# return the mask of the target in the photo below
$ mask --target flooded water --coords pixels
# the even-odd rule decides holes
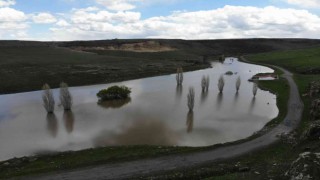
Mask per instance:
[[[98,85],[70,88],[74,101],[72,112],[64,111],[62,107],[56,106],[55,114],[47,114],[42,105],[41,91],[7,95],[0,96],[0,160],[23,156],[56,151],[78,150],[88,148],[102,146],[147,144],[154,145],[199,146],[204,146],[233,141],[245,138],[259,130],[269,121],[278,115],[276,104],[276,96],[266,91],[258,90],[256,97],[252,95],[252,83],[247,80],[257,73],[274,72],[270,68],[239,62],[234,58],[228,58],[224,63],[212,62],[213,68],[188,73],[184,73],[183,87],[176,86],[175,75],[169,75],[115,83],[132,88],[131,98],[123,101],[115,101],[98,104],[96,94],[101,89],[115,84]],[[189,112],[187,104],[187,96],[188,90],[192,85],[195,89],[195,106],[193,112]],[[208,93],[201,93],[201,79],[203,75],[210,75],[210,85]],[[217,84],[219,77],[228,71],[232,71],[234,75],[223,75],[225,80],[225,86],[222,94],[218,92]],[[235,82],[239,75],[241,79],[240,91],[236,94]],[[59,90],[54,90],[55,98],[58,102]]]

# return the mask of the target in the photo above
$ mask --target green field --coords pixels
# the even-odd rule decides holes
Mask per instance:
[[[186,71],[201,69],[209,66],[209,63],[202,63],[202,57],[197,55],[191,55],[184,51],[159,52],[147,53],[123,52],[110,51],[102,52],[82,52],[74,51],[68,48],[56,47],[0,47],[0,94],[37,90],[41,89],[43,83],[49,83],[50,86],[56,88],[62,81],[67,83],[71,86],[76,86],[97,84],[115,82],[159,75],[168,74],[176,72],[177,67],[182,67]]]
[[[250,55],[246,56],[246,58],[253,62],[262,63],[266,63],[280,66],[288,69],[296,73],[303,74],[319,74],[320,72],[316,73],[309,72],[311,71],[309,70],[317,71],[315,70],[320,71],[320,47],[315,47],[313,48],[296,50],[282,51],[275,52],[269,53],[262,53],[254,55]]]

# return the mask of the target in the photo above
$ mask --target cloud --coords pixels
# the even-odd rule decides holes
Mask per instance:
[[[20,38],[18,39],[23,39],[25,36],[22,37],[22,35],[25,35],[27,30],[29,26],[26,21],[27,21],[27,15],[24,14],[24,12],[16,10],[12,8],[6,7],[2,8],[0,8],[0,38],[11,39],[15,39]]]
[[[107,9],[117,11],[123,11],[135,9],[136,7],[135,3],[143,1],[144,0],[96,0],[97,3],[102,5],[106,7]]]
[[[96,24],[107,23],[112,24],[131,23],[136,22],[140,20],[141,14],[138,12],[118,12],[114,13],[107,11],[101,10],[103,11],[93,12],[88,12],[84,10],[77,10],[72,14],[71,19],[74,24],[86,24],[92,26]]]
[[[320,8],[320,0],[302,0],[304,1],[300,0],[283,0],[289,4],[295,5],[305,8]]]
[[[11,6],[16,4],[15,0],[0,0],[0,7],[6,7]]]
[[[100,39],[125,38],[170,38],[193,39],[210,39],[233,38],[254,38],[258,37],[271,38],[320,38],[319,32],[320,30],[320,17],[305,10],[287,9],[283,9],[271,6],[263,8],[240,6],[226,6],[222,8],[204,11],[187,12],[183,11],[175,12],[167,16],[152,17],[147,19],[141,19],[139,12],[132,12],[130,11],[113,13],[106,11],[87,12],[82,10],[74,11],[71,17],[71,26],[52,29],[52,34],[53,40]]]
[[[71,25],[65,20],[63,19],[60,19],[57,23],[56,21],[56,25],[62,27],[66,27]]]
[[[33,15],[33,17],[32,18],[34,23],[41,24],[48,24],[55,23],[57,20],[54,16],[49,13],[38,13],[37,15]]]
[[[24,12],[13,9],[13,8],[6,7],[4,8],[0,8],[0,23],[7,22],[19,22],[23,21],[27,19],[27,17],[24,13]]]

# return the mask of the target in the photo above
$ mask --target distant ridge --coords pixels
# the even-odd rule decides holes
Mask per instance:
[[[267,52],[281,50],[285,50],[307,48],[309,47],[320,46],[320,40],[316,39],[290,39],[292,38],[284,39],[274,39],[257,38],[253,39],[230,39],[208,40],[191,40],[169,39],[120,39],[104,40],[72,41],[30,41],[8,40],[0,40],[0,47],[68,47],[72,48],[77,47],[102,47],[114,45],[119,45],[134,43],[144,42],[152,40],[158,42],[163,45],[169,46],[173,48],[187,50],[195,53],[204,55],[207,54],[211,55],[215,55],[223,53],[236,55],[237,54],[254,53]]]

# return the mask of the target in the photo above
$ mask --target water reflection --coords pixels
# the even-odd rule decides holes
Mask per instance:
[[[32,155],[41,151],[62,151],[86,149],[101,145],[157,144],[164,145],[189,146],[205,146],[237,140],[248,137],[254,132],[260,130],[268,121],[276,116],[278,112],[275,95],[267,91],[259,91],[259,95],[249,108],[252,97],[252,83],[246,80],[253,76],[255,72],[273,72],[268,68],[261,69],[257,66],[235,61],[231,65],[227,64],[213,63],[214,68],[185,73],[184,76],[186,80],[182,86],[176,86],[173,75],[148,78],[121,82],[114,84],[77,87],[71,88],[73,92],[75,105],[71,112],[65,112],[61,109],[57,109],[54,114],[45,115],[39,112],[43,111],[42,103],[39,99],[41,91],[32,92],[10,95],[0,95],[0,144],[5,144],[0,150],[0,161],[8,158]],[[125,85],[132,88],[131,100],[112,102],[107,102],[97,105],[96,93],[101,89],[113,85]],[[218,86],[211,86],[209,94],[201,94],[201,87],[198,80],[205,74],[209,74],[213,85],[217,83],[220,75],[228,71],[238,72],[242,79],[241,90],[235,95],[236,77],[228,77],[223,94],[218,94]],[[194,87],[198,98],[194,110],[194,114],[187,112],[187,99],[183,87]],[[57,96],[60,89],[56,89],[52,92]],[[248,73],[249,68],[253,73]],[[110,108],[120,108],[115,110]]]
[[[208,96],[209,92],[210,91],[201,91],[200,105],[201,104],[203,104],[206,100]]]
[[[250,115],[253,111],[254,107],[255,107],[256,97],[253,97],[250,103],[249,111]]]
[[[130,123],[130,125],[118,133],[110,133],[110,130],[106,130],[101,133],[94,139],[94,143],[96,146],[117,145],[164,145],[169,146],[177,144],[177,134],[170,128],[167,125],[163,120],[151,119],[148,117],[139,117],[141,118]]]
[[[220,110],[222,105],[223,95],[222,91],[221,93],[218,93],[217,98],[217,103],[216,104],[217,110]]]
[[[186,123],[187,127],[187,133],[191,133],[193,129],[194,115],[193,111],[189,111],[187,115],[187,119]]]
[[[53,113],[48,113],[46,118],[47,122],[47,129],[49,133],[52,137],[56,137],[57,136],[58,128],[58,121],[56,115]]]
[[[239,92],[236,92],[234,97],[234,101],[233,101],[235,105],[238,101],[239,97]]]
[[[237,104],[239,100],[239,92],[237,91],[234,96],[232,107],[233,111],[237,106]]]
[[[177,99],[181,99],[181,98],[183,91],[183,87],[180,83],[180,85],[177,85],[176,88],[176,97]]]
[[[107,109],[111,108],[113,109],[117,109],[122,107],[126,105],[131,102],[131,98],[125,98],[127,99],[111,100],[98,102],[98,104],[99,106]]]
[[[74,120],[75,122],[74,114],[73,112],[69,110],[70,111],[64,111],[63,115],[63,119],[66,131],[70,134],[70,132],[71,134],[74,128]]]

